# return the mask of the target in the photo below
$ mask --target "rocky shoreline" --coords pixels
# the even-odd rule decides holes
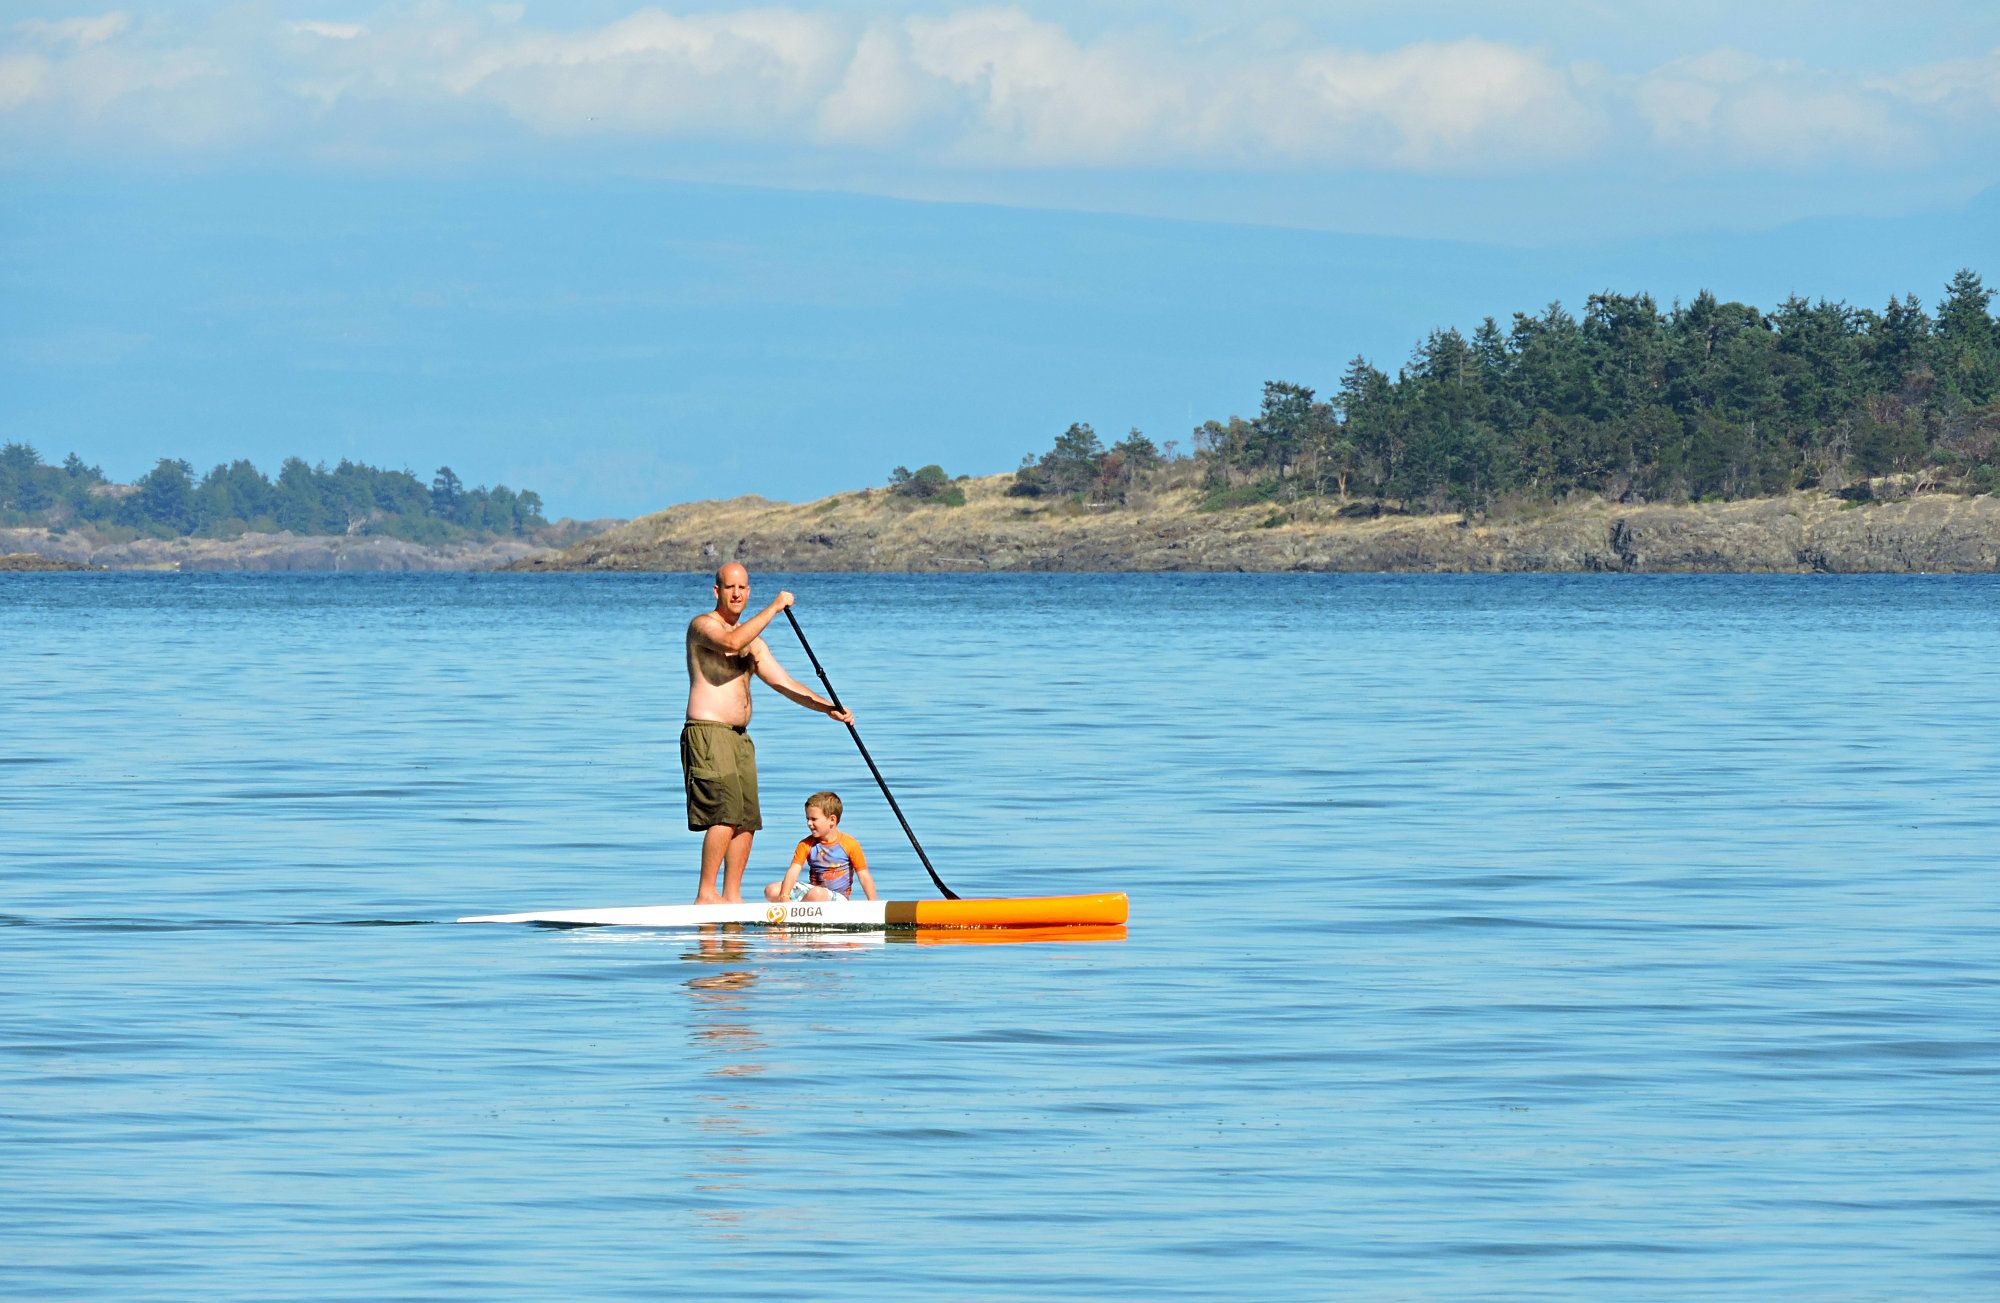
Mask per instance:
[[[0,553],[0,573],[96,571],[102,567],[79,562],[51,558],[31,552]]]
[[[42,564],[23,564],[6,568],[209,572],[226,571],[338,571],[361,572],[490,571],[546,550],[522,538],[428,546],[380,536],[302,536],[289,533],[249,534],[227,540],[188,537],[105,543],[77,530],[58,534],[39,528],[0,528],[0,552],[37,558]]]
[[[1329,503],[1293,512],[1265,506],[1201,512],[1190,489],[1161,492],[1127,507],[1094,509],[1008,497],[1004,475],[961,482],[968,499],[963,508],[913,502],[882,490],[865,490],[798,505],[751,497],[684,504],[604,530],[559,551],[521,539],[425,546],[385,537],[249,534],[233,540],[183,538],[104,543],[79,532],[0,528],[0,570],[309,571],[705,571],[731,559],[765,570],[910,572],[1111,571],[1979,573],[2000,571],[2000,498],[1929,494],[1862,505],[1814,492],[1730,503],[1625,505],[1593,499],[1507,520],[1469,520],[1457,515],[1343,515]]]
[[[962,482],[969,501],[957,508],[910,502],[881,490],[845,494],[802,505],[751,497],[685,504],[630,522],[564,550],[521,558],[505,568],[518,571],[702,571],[733,559],[757,569],[809,571],[1139,571],[1968,573],[2000,571],[2000,498],[1928,494],[1893,502],[1858,504],[1814,491],[1742,502],[1677,505],[1623,505],[1594,499],[1507,521],[1469,521],[1457,515],[1350,517],[1328,507],[1295,517],[1267,506],[1201,513],[1187,489],[1127,507],[1090,510],[1005,496],[1009,475]]]

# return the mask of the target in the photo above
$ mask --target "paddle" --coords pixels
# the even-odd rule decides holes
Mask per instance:
[[[946,899],[960,899],[939,877],[853,724],[848,722],[847,728],[869,769],[934,884]],[[806,637],[791,608],[787,607],[784,612],[826,690],[828,697],[837,708],[844,709],[839,697]]]

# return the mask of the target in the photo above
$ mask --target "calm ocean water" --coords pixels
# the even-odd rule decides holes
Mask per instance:
[[[1014,945],[449,925],[456,914],[687,900],[696,852],[681,816],[675,742],[685,692],[678,631],[710,598],[700,576],[0,576],[0,1296],[9,1299],[1963,1299],[2000,1297],[2000,580],[1920,577],[756,576],[758,598],[783,585],[944,879],[963,895],[1129,890],[1135,916],[1124,941]],[[756,728],[768,814],[751,881],[777,875],[815,787],[839,789],[887,896],[928,895],[926,879],[841,729],[760,690]],[[771,643],[801,679],[810,667],[781,623]]]

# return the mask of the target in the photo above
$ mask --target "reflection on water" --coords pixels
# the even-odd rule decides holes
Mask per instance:
[[[928,946],[973,945],[1003,945],[1049,943],[1084,943],[1126,940],[1128,928],[1123,924],[1040,927],[923,929],[890,934],[890,939],[900,943]]]
[[[689,1039],[693,1058],[715,1088],[697,1091],[694,1126],[704,1139],[693,1156],[689,1179],[708,1201],[697,1213],[709,1232],[723,1241],[775,1234],[812,1236],[816,1211],[810,1206],[771,1202],[772,1164],[786,1160],[782,1150],[765,1147],[795,1124],[801,1111],[821,1113],[829,1125],[846,1115],[853,1102],[778,1092],[765,1095],[754,1088],[771,1070],[772,1045],[769,1029],[780,1020],[795,1024],[821,1010],[865,1003],[871,995],[842,961],[888,945],[975,946],[1074,944],[1125,940],[1125,926],[879,930],[776,929],[738,924],[707,925],[692,936],[670,934],[684,946],[679,959],[704,969],[682,982],[690,997]],[[635,941],[657,944],[663,933],[606,928]],[[851,1058],[864,1052],[858,1044],[847,1051]]]
[[[684,983],[696,998],[696,1010],[707,1015],[690,1024],[697,1048],[719,1060],[709,1071],[716,1076],[733,1077],[753,1075],[763,1072],[763,1066],[748,1056],[763,1047],[749,1025],[728,1020],[745,1012],[748,1003],[744,996],[758,981],[755,969],[733,966],[722,971],[698,974]],[[693,963],[741,965],[747,958],[750,949],[739,925],[722,925],[701,930],[693,950],[684,953],[683,959]]]
[[[749,996],[759,979],[756,969],[745,966],[750,946],[739,925],[704,927],[681,959],[696,964],[730,965],[718,971],[700,973],[684,982],[694,999],[689,1029],[695,1059],[707,1064],[705,1075],[727,1081],[760,1076],[767,1070],[762,1058],[769,1046],[749,1022]],[[710,1141],[697,1151],[693,1176],[696,1190],[719,1201],[699,1209],[699,1216],[722,1238],[736,1238],[742,1221],[743,1211],[735,1205],[751,1187],[744,1173],[752,1159],[742,1140],[768,1133],[757,1124],[755,1102],[739,1095],[705,1091],[694,1097],[701,1111],[694,1124]]]

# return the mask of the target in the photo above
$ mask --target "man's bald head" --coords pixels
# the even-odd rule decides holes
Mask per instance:
[[[732,561],[716,570],[714,588],[717,612],[733,623],[746,608],[750,589],[749,578],[746,567]]]

